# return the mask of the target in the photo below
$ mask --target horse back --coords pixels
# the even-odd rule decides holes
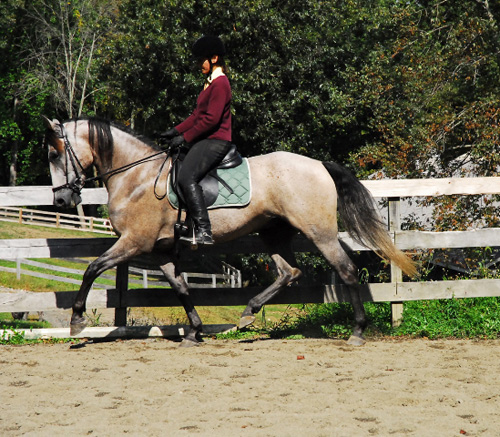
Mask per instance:
[[[288,152],[275,152],[266,155],[262,155],[250,158],[249,162],[252,181],[252,201],[249,206],[253,208],[255,214],[263,214],[273,217],[279,217],[294,223],[300,222],[300,227],[312,218],[331,218],[336,209],[336,194],[335,185],[331,177],[321,161]]]
[[[249,158],[249,162],[252,179],[252,185],[256,194],[266,191],[271,196],[278,197],[288,195],[306,197],[314,196],[322,190],[334,190],[334,186],[333,181],[321,161],[300,155],[288,152],[281,151]]]

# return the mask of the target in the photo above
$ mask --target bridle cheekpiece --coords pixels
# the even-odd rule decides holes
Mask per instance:
[[[65,156],[66,162],[65,171],[66,183],[51,190],[55,193],[63,189],[68,189],[72,191],[77,198],[78,202],[74,202],[78,204],[81,200],[81,191],[85,183],[85,170],[69,141],[64,126],[59,123],[59,132],[54,130],[58,138],[63,139],[65,151]],[[73,170],[77,177],[70,183],[69,179],[68,161],[71,163]],[[80,168],[81,172],[79,171],[78,167]]]

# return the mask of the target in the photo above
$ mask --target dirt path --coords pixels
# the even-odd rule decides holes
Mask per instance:
[[[308,340],[268,340],[249,342],[208,340],[202,347],[181,350],[176,342],[165,340],[137,340],[90,344],[75,349],[62,345],[0,346],[0,436],[78,436],[82,435],[105,436],[336,436],[500,436],[500,341],[430,341],[424,340],[372,341],[360,348],[353,348],[340,341]]]

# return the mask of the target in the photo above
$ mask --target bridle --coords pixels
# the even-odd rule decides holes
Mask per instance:
[[[54,130],[58,138],[63,139],[65,150],[65,161],[66,159],[65,173],[66,183],[51,190],[55,193],[63,189],[70,189],[75,195],[79,197],[85,183],[85,170],[69,141],[64,126],[59,123],[60,133],[59,133]],[[73,181],[69,182],[68,160],[70,161],[76,177]],[[82,170],[79,173],[78,167]]]
[[[65,169],[65,173],[66,183],[51,189],[55,193],[60,190],[67,189],[71,190],[79,201],[74,203],[79,203],[81,199],[80,195],[85,183],[123,172],[162,154],[166,154],[164,163],[161,165],[159,173],[155,181],[155,196],[160,199],[166,196],[156,194],[156,187],[161,173],[167,160],[173,155],[172,146],[158,152],[141,159],[109,171],[97,176],[90,178],[85,178],[85,169],[78,158],[67,136],[66,131],[63,125],[59,124],[60,133],[53,129],[58,138],[62,139],[64,143],[66,164]],[[76,177],[73,181],[69,181],[68,161],[70,162]]]

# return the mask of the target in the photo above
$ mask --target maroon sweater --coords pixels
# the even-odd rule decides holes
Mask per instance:
[[[189,143],[207,138],[227,141],[231,141],[231,113],[230,109],[231,99],[231,89],[229,79],[224,75],[218,77],[205,89],[200,94],[197,100],[197,106],[193,113],[184,121],[175,127],[178,132],[184,136],[185,141]]]

